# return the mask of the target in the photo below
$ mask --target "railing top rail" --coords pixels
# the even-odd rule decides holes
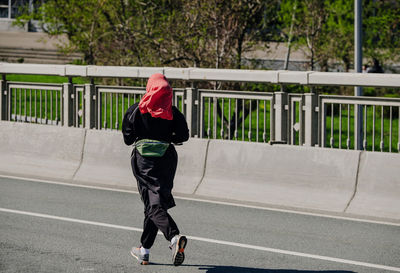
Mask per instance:
[[[370,105],[379,105],[396,106],[400,106],[400,98],[396,98],[376,97],[370,97],[360,96],[356,97],[348,96],[323,95],[322,95],[320,95],[319,98],[320,99],[322,103],[348,104]]]
[[[288,93],[288,96],[291,97],[299,97],[300,98],[304,96],[304,94],[298,93]]]
[[[145,90],[135,89],[119,89],[101,88],[103,89],[98,89],[99,92],[102,93],[122,94],[130,94],[143,95],[145,92]]]
[[[336,99],[351,100],[355,100],[374,101],[395,101],[400,102],[400,98],[384,97],[379,97],[361,96],[357,96],[357,98],[356,98],[353,96],[334,95],[319,95],[319,98],[324,99]]]
[[[121,90],[134,90],[145,91],[145,87],[135,86],[123,86],[105,85],[96,85],[96,88],[99,89],[113,89],[118,91]]]
[[[269,100],[273,98],[274,94],[270,92],[262,92],[246,91],[242,91],[220,90],[214,90],[200,89],[199,92],[200,96],[205,97],[209,97],[228,98],[249,99]]]
[[[249,95],[260,95],[269,96],[273,96],[274,94],[273,92],[253,91],[246,91],[228,90],[222,90],[204,89],[198,89],[198,91],[202,93],[223,94],[232,94]]]
[[[12,81],[7,81],[7,84],[17,84],[28,85],[45,86],[61,86],[64,84],[60,83],[49,83],[33,82],[28,82]]]
[[[74,90],[75,90],[79,92],[83,92],[85,88],[85,86],[83,85],[75,85],[73,86]]]
[[[144,87],[130,86],[96,86],[95,89],[102,93],[114,93],[133,94],[143,94],[146,92],[146,88]],[[184,88],[173,88],[173,92],[176,94],[181,94],[184,92]]]
[[[26,64],[4,63],[0,63],[0,74],[29,74],[52,75],[72,77],[76,76],[87,77],[106,77],[129,78],[146,78],[155,73],[163,73],[169,79],[195,81],[219,81],[242,82],[254,82],[278,84],[324,85],[355,86],[390,87],[400,87],[400,74],[381,74],[359,73],[329,72],[297,71],[273,70],[275,71],[259,70],[212,69],[196,68],[145,67],[109,66],[87,66],[65,65]]]
[[[41,89],[46,90],[61,90],[62,88],[62,84],[55,84],[39,83],[19,82],[7,82],[7,86],[10,88],[28,89],[32,89],[41,90]]]

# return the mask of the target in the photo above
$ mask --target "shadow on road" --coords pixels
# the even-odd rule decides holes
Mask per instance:
[[[251,268],[246,267],[226,266],[213,266],[209,265],[211,266],[199,266],[199,270],[204,270],[205,273],[260,273],[356,273],[352,271],[332,270],[316,270],[318,271],[310,270],[305,270],[283,269],[273,269]]]
[[[357,273],[353,271],[335,270],[306,270],[284,269],[272,269],[252,268],[246,267],[228,266],[206,265],[198,265],[184,264],[180,267],[198,267],[199,272],[210,273]],[[171,264],[167,264],[149,263],[155,265],[159,265],[172,266]]]

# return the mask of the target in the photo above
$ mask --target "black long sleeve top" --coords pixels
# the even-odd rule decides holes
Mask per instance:
[[[127,111],[124,116],[122,126],[122,130],[124,141],[126,145],[131,145],[138,139],[151,139],[173,143],[181,143],[187,141],[189,138],[189,130],[184,116],[176,107],[172,106],[173,115],[173,119],[169,120],[158,118],[154,118],[148,113],[142,114],[138,108],[134,116],[133,114],[134,110],[138,107],[138,103],[134,103]]]

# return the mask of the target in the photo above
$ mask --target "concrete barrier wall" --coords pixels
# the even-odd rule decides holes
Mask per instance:
[[[209,140],[192,138],[189,141],[180,146],[175,146],[178,154],[178,165],[176,174],[174,182],[174,192],[189,194],[193,194],[200,183],[202,179],[205,169],[206,156],[207,152],[207,148]]]
[[[32,124],[27,124],[1,121],[0,126],[0,173],[31,177],[67,180],[71,182],[102,186],[108,186],[129,189],[136,189],[136,181],[131,170],[130,159],[132,147],[124,144],[121,132],[89,130]],[[178,167],[174,183],[174,191],[179,193],[192,194],[200,182],[204,172],[206,154],[208,140],[198,139],[191,139],[183,145],[175,147],[179,155]]]
[[[357,214],[362,214],[379,217],[400,219],[400,154],[383,153],[363,152],[360,159],[358,179],[357,192],[347,211],[347,212]]]
[[[88,130],[86,136],[85,145],[82,163],[73,179],[76,182],[82,182],[86,184],[114,186],[121,188],[136,189],[136,182],[131,169],[130,158],[132,150],[132,146],[128,146],[124,144],[121,132],[109,131]],[[175,146],[179,156],[178,163],[178,167],[174,183],[174,192],[189,194],[193,193],[200,181],[203,173],[205,159],[207,140],[191,139],[182,146]]]
[[[344,151],[291,146],[272,146],[264,144],[213,140],[209,144],[205,177],[195,194],[231,199],[287,206],[343,212],[354,193],[356,180],[359,151]]]
[[[365,152],[279,145],[272,146],[260,143],[196,139],[192,138],[182,146],[176,146],[179,157],[175,181],[174,192],[194,195],[293,207],[350,213],[362,215],[400,219],[400,155],[396,154]],[[130,162],[131,147],[125,146],[120,132],[101,131],[9,122],[2,122],[0,124],[0,173],[22,176],[63,180],[70,182],[132,189],[136,189],[136,182],[131,171]]]
[[[85,134],[85,130],[81,129],[59,127],[33,124],[13,123],[0,121],[0,173],[18,174],[23,176],[46,177],[56,177],[59,179],[71,180],[79,166],[82,155]]]
[[[73,181],[77,183],[82,182],[86,184],[101,185],[113,186],[131,189],[136,187],[130,164],[130,156],[132,148],[124,144],[121,132],[105,131],[87,130],[83,155],[82,162],[73,179]]]

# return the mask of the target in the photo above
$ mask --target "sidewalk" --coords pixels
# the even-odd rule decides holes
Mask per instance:
[[[57,45],[59,45],[63,42],[66,42],[66,37],[50,38],[47,34],[43,33],[31,32],[0,32],[0,48],[6,47],[7,48],[12,48],[35,49],[39,49],[56,50],[58,49]]]
[[[26,32],[0,32],[0,61],[11,62],[37,63],[58,64],[66,64],[70,63],[75,59],[80,59],[83,57],[78,53],[74,53],[69,56],[65,56],[64,54],[59,52],[60,46],[68,40],[65,36],[51,37],[44,33]]]

